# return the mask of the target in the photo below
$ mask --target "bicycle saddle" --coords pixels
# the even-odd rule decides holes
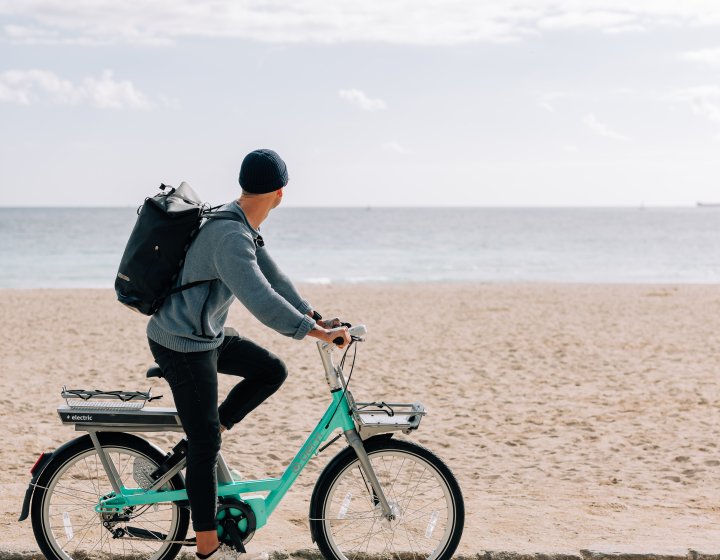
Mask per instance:
[[[161,368],[156,364],[147,369],[146,376],[148,378],[156,377],[161,378],[163,377],[163,376]]]

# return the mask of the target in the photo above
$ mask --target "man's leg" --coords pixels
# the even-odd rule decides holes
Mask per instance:
[[[188,440],[186,486],[191,508],[193,527],[197,536],[197,546],[199,554],[208,554],[218,547],[217,531],[215,522],[217,494],[216,465],[220,447],[220,425],[217,406],[217,373],[215,361],[217,355],[215,351],[184,353],[176,352],[150,341],[151,350],[171,388],[178,413]]]
[[[240,421],[250,412],[270,396],[278,390],[287,377],[287,370],[285,364],[275,355],[250,340],[240,337],[229,328],[219,352],[217,366],[220,373],[239,376],[244,378],[230,392],[219,408],[220,423],[228,429]]]

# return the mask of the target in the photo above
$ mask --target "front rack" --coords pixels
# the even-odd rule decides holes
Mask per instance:
[[[382,402],[355,402],[352,406],[352,413],[362,438],[366,438],[376,434],[391,431],[401,431],[408,433],[417,429],[423,416],[427,414],[424,407],[421,403],[388,403]]]
[[[61,396],[65,399],[68,406],[74,409],[96,409],[113,410],[117,409],[132,410],[138,410],[143,408],[146,403],[161,398],[162,396],[152,396],[150,389],[146,392],[117,390],[115,391],[72,389],[63,386]]]

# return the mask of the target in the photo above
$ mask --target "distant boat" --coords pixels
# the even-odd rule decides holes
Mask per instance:
[[[696,203],[698,207],[720,207],[720,202],[698,202]]]

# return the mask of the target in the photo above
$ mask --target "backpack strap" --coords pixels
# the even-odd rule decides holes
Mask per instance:
[[[215,211],[211,208],[208,212],[203,213],[203,217],[208,220],[217,219],[224,219],[236,221],[243,223],[247,222],[242,216],[230,211]],[[183,291],[201,284],[212,282],[214,280],[198,280],[171,289],[166,295],[169,296]],[[255,239],[256,245],[257,243],[257,239]]]
[[[208,220],[217,219],[227,219],[244,223],[247,223],[247,220],[243,217],[234,212],[230,211],[214,211],[212,208],[208,211],[203,213],[202,217]]]
[[[218,211],[216,212],[209,212],[202,216],[209,220],[214,219],[227,219],[247,224],[254,232],[254,228],[252,228],[245,217],[230,211]],[[264,239],[259,235],[253,237],[253,241],[257,247],[264,247]]]
[[[213,280],[198,280],[173,288],[168,292],[168,296],[185,290],[196,286],[201,284],[210,282]]]

